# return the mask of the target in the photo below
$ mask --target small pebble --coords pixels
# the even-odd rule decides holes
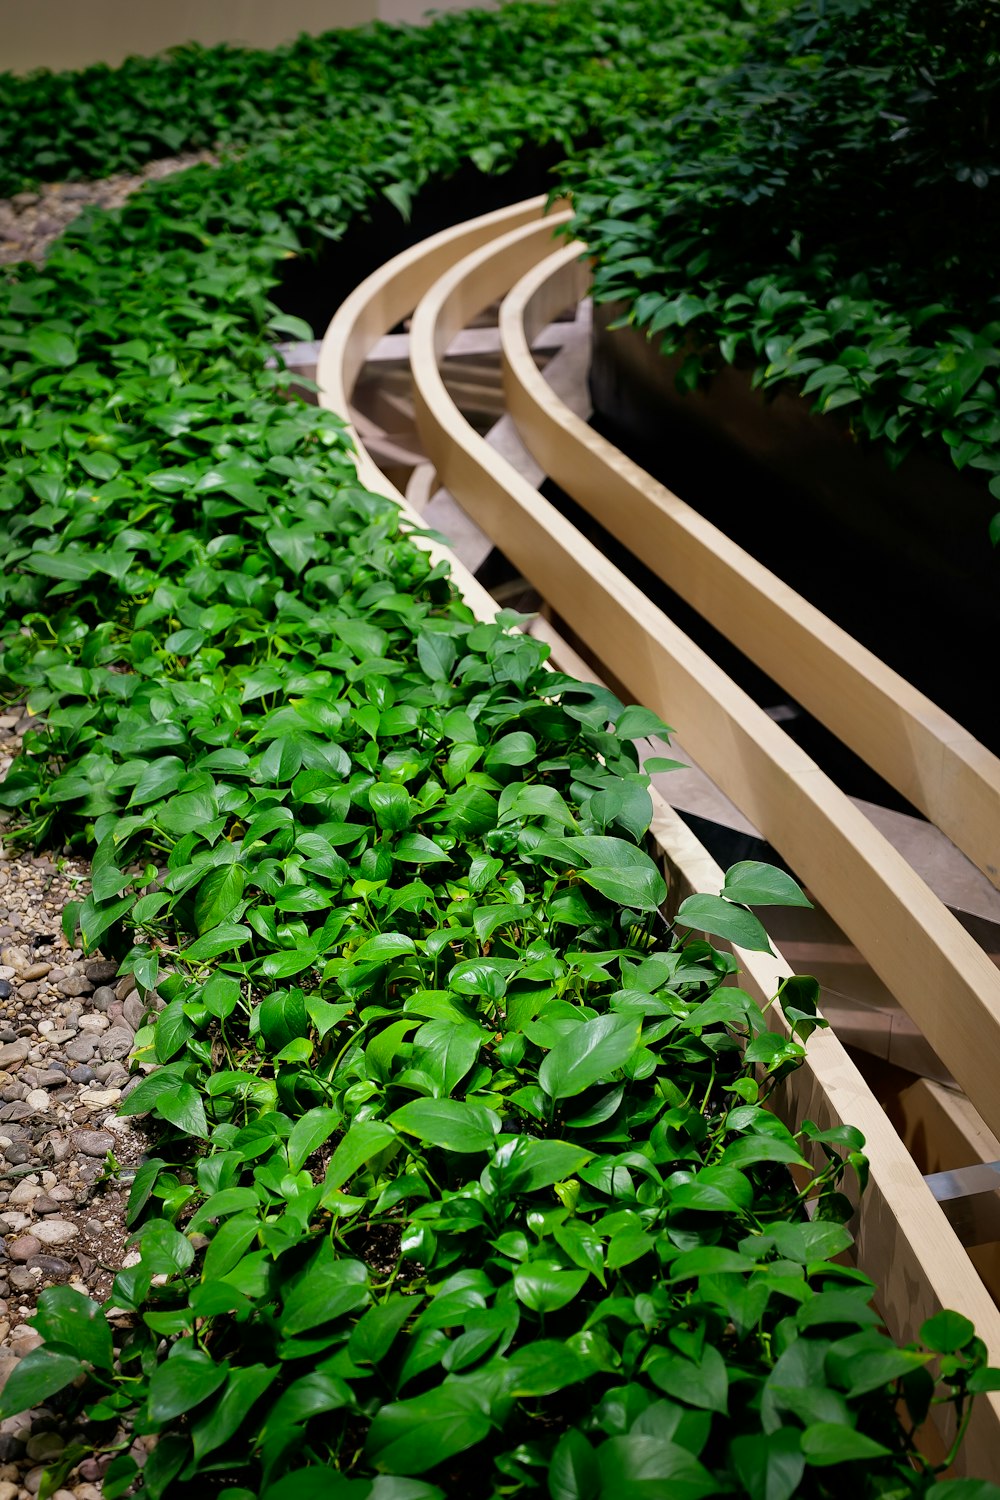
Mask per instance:
[[[98,1049],[102,1057],[107,1061],[119,1061],[128,1056],[134,1045],[134,1034],[130,1027],[122,1025],[114,1025],[102,1036],[98,1044]]]
[[[9,1194],[8,1203],[18,1205],[24,1204],[29,1205],[42,1195],[42,1188],[29,1179],[22,1179]]]
[[[65,1056],[71,1061],[82,1064],[86,1064],[91,1060],[96,1049],[96,1037],[89,1034],[84,1034],[77,1037],[65,1047]]]
[[[73,1268],[70,1263],[59,1257],[42,1254],[32,1257],[27,1266],[28,1271],[40,1271],[46,1279],[70,1277]]]
[[[89,1091],[80,1094],[80,1103],[91,1110],[102,1110],[118,1102],[121,1096],[121,1090],[116,1087],[99,1091]]]
[[[79,1026],[82,1031],[97,1033],[107,1030],[110,1023],[105,1015],[98,1013],[96,1014],[85,1014],[81,1016]]]
[[[52,1218],[46,1218],[35,1226],[34,1237],[46,1245],[59,1245],[64,1244],[78,1237],[79,1233],[77,1226],[64,1219]]]
[[[26,1456],[36,1462],[46,1462],[50,1461],[62,1452],[65,1445],[63,1440],[56,1432],[38,1432],[28,1439],[26,1446]]]
[[[115,1148],[116,1142],[115,1137],[109,1132],[105,1130],[97,1130],[79,1129],[72,1132],[70,1138],[71,1143],[77,1150],[90,1157],[103,1158],[107,1153]]]
[[[60,993],[68,997],[73,997],[90,994],[92,987],[89,981],[81,975],[73,975],[59,981],[57,986]]]
[[[142,1001],[135,991],[125,999],[123,1010],[123,1020],[132,1029],[133,1033],[139,1030],[142,1025],[148,1009],[146,1002]]]
[[[33,1202],[31,1206],[33,1211],[36,1215],[46,1215],[61,1211],[62,1204],[46,1195],[43,1191]]]
[[[111,960],[95,960],[88,963],[84,971],[88,980],[94,985],[106,985],[116,977],[118,964]]]
[[[25,1235],[13,1241],[8,1248],[8,1254],[13,1261],[26,1262],[41,1251],[42,1247],[41,1241],[33,1235]]]
[[[11,1342],[15,1353],[18,1357],[22,1357],[33,1349],[38,1347],[42,1342],[41,1335],[34,1329],[25,1324],[15,1327],[11,1335]]]

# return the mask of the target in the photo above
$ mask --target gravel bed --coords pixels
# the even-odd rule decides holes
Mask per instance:
[[[116,1114],[123,1095],[143,1074],[129,1071],[135,1035],[148,1011],[130,979],[116,979],[117,963],[69,947],[59,925],[64,904],[87,893],[90,868],[85,861],[53,852],[33,855],[7,847],[0,852],[0,1390],[19,1359],[41,1341],[27,1324],[42,1289],[59,1284],[70,1285],[102,1302],[109,1296],[114,1275],[129,1258],[124,1216],[130,1183],[149,1143],[140,1123]],[[45,1467],[74,1439],[70,1424],[59,1414],[57,1397],[53,1405],[0,1421],[0,1500],[16,1500],[37,1494]],[[88,1460],[70,1472],[56,1500],[97,1500],[107,1458]],[[4,776],[30,719],[17,708],[0,715],[0,780]]]
[[[59,923],[65,903],[88,893],[89,863],[54,852],[31,854],[0,847],[0,1390],[19,1359],[41,1341],[27,1323],[44,1288],[66,1283],[102,1302],[108,1297],[115,1273],[131,1259],[126,1243],[125,1208],[132,1177],[149,1144],[140,1123],[117,1116],[117,1108],[130,1083],[130,1053],[147,1010],[130,979],[116,979],[117,964],[68,946]],[[51,245],[86,207],[116,208],[145,183],[218,158],[204,151],[154,161],[136,173],[123,173],[98,181],[47,184],[0,202],[0,266],[26,260],[42,265]],[[75,1438],[56,1397],[52,1405],[0,1421],[0,1500],[25,1500],[38,1494],[44,1471]],[[101,1479],[112,1454],[72,1468],[52,1500],[101,1500]],[[0,780],[4,777],[30,719],[17,708],[0,715]],[[141,1464],[153,1439],[137,1439],[130,1449]],[[121,1431],[109,1446],[129,1447],[130,1438]]]
[[[156,180],[195,165],[215,163],[218,159],[212,152],[205,150],[153,161],[135,173],[121,173],[96,181],[40,184],[37,190],[21,192],[6,200],[0,200],[0,265],[26,260],[42,265],[51,244],[86,207],[94,205],[107,209],[119,207],[147,181]],[[0,1500],[5,1499],[0,1489]]]

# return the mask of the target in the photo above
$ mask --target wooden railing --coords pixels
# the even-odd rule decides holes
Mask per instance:
[[[962,1084],[993,1130],[1000,1131],[1000,973],[899,854],[833,783],[713,661],[468,425],[447,394],[438,368],[449,342],[477,311],[515,288],[501,315],[512,411],[522,422],[530,446],[557,480],[655,568],[661,553],[677,550],[680,563],[659,559],[679,593],[686,573],[692,600],[965,847],[978,849],[976,825],[997,827],[997,763],[966,732],[591,432],[570,421],[528,371],[530,329],[579,291],[579,246],[552,255],[552,219],[541,222],[541,199],[445,231],[379,268],[342,306],[325,336],[318,374],[322,402],[344,415],[367,349],[416,308],[411,330],[411,360],[421,435],[441,481],[633,697],[680,726],[687,749],[770,841],[844,930]],[[857,1225],[857,1260],[879,1285],[886,1324],[898,1339],[913,1339],[924,1317],[950,1305],[970,1317],[1000,1364],[1000,1314],[889,1120],[832,1032],[810,1038],[807,1063],[784,1086],[782,1109],[789,1119],[855,1123],[867,1136],[871,1183]],[[660,797],[652,830],[672,878],[673,900],[692,890],[718,890],[723,874]],[[1000,1479],[1000,1397],[982,1397],[961,1460],[969,1473]],[[743,983],[764,1001],[769,1000],[790,968],[781,958],[739,952]],[[452,568],[456,584],[474,610],[488,616],[496,611],[491,597],[459,565]],[[367,485],[391,495],[414,515],[362,451],[359,473]]]

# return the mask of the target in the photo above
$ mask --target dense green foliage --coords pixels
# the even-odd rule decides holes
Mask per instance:
[[[1000,389],[998,385],[1000,314],[993,263],[1000,212],[1000,149],[996,108],[1000,74],[1000,9],[965,0],[952,4],[914,0],[886,7],[871,0],[808,0],[763,33],[739,69],[708,86],[675,118],[637,117],[620,140],[572,169],[578,232],[598,256],[596,296],[629,303],[629,319],[687,357],[680,378],[689,389],[721,360],[751,367],[758,385],[798,387],[820,412],[843,411],[855,436],[878,443],[894,463],[919,442],[949,453],[954,464],[1000,476]],[[991,509],[984,482],[984,524]],[[1000,477],[989,486],[1000,497]]]
[[[112,1445],[119,1420],[160,1438],[141,1478],[123,1453],[104,1482],[108,1500],[139,1480],[140,1493],[409,1500],[547,1491],[555,1500],[652,1495],[910,1496],[996,1500],[993,1486],[943,1482],[910,1450],[932,1398],[960,1408],[994,1381],[969,1323],[946,1313],[924,1327],[925,1350],[896,1350],[878,1328],[868,1281],[832,1258],[849,1244],[844,1176],[865,1176],[858,1132],[787,1131],[763,1105],[817,1021],[811,981],[786,985],[780,1033],[732,980],[735,963],[697,933],[763,948],[767,937],[748,906],[805,899],[780,872],[747,863],[731,871],[722,897],[692,897],[666,925],[662,874],[644,849],[651,804],[632,740],[665,728],[656,717],[544,669],[545,648],[497,623],[476,622],[385,501],[360,491],[337,419],[290,398],[286,374],[267,365],[275,334],[305,331],[271,304],[276,265],[317,231],[336,236],[383,191],[398,204],[469,157],[494,167],[530,143],[609,129],[624,102],[677,101],[696,70],[731,53],[740,32],[710,10],[640,4],[597,8],[610,65],[549,78],[559,62],[527,43],[544,13],[528,5],[479,22],[449,17],[427,42],[437,65],[451,28],[497,27],[488,89],[434,104],[387,99],[316,127],[273,132],[226,163],[147,190],[117,216],[93,215],[55,250],[43,272],[19,267],[0,286],[4,543],[0,677],[39,717],[0,793],[15,837],[93,852],[93,891],[64,921],[167,1003],[136,1040],[151,1069],[124,1103],[156,1128],[156,1155],[138,1170],[128,1209],[141,1259],[116,1277],[112,1319],[71,1288],[45,1292],[37,1324],[46,1341],[7,1380],[4,1413],[45,1400],[86,1414],[82,1448]],[[47,1493],[82,1455],[76,1447],[49,1474]],[[368,87],[388,39],[375,32]]]
[[[621,8],[572,0],[556,5],[510,0],[500,13],[467,11],[430,26],[390,26],[383,23],[300,38],[293,44],[270,51],[189,45],[154,58],[132,58],[118,68],[95,66],[76,73],[39,72],[0,80],[0,194],[12,193],[39,180],[102,176],[168,154],[229,143],[258,145],[264,137],[298,131],[322,133],[329,124],[367,112],[374,99],[391,99],[396,110],[416,105],[447,110],[497,80],[524,83],[556,93],[578,93],[588,76],[603,88],[605,72],[668,72],[661,81],[671,91],[691,64],[710,67],[722,60],[735,23],[758,7],[738,3],[694,4],[685,15],[676,6],[636,0]]]

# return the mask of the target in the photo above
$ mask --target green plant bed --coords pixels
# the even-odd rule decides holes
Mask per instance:
[[[53,1491],[87,1451],[116,1450],[103,1494],[335,1497],[416,1500],[484,1494],[753,1496],[920,1495],[996,1500],[992,1484],[946,1480],[914,1451],[914,1433],[935,1398],[955,1405],[961,1431],[974,1394],[997,1381],[967,1320],[945,1312],[924,1327],[925,1350],[895,1349],[879,1328],[870,1283],[840,1261],[850,1242],[845,1178],[866,1173],[858,1132],[786,1131],[764,1105],[816,1022],[813,983],[790,981],[780,999],[795,1035],[776,1036],[705,933],[752,948],[767,941],[748,904],[804,900],[791,879],[761,864],[736,866],[721,897],[691,897],[668,928],[659,914],[666,887],[645,847],[651,802],[632,740],[667,728],[654,716],[544,669],[545,647],[499,623],[476,622],[385,500],[361,491],[338,420],[292,398],[287,373],[268,366],[275,338],[311,331],[273,305],[280,266],[341,235],[382,196],[407,209],[424,183],[613,126],[619,108],[678,97],[702,68],[732,54],[744,31],[715,10],[673,12],[641,5],[599,9],[607,66],[553,72],[547,49],[518,46],[534,6],[503,11],[488,94],[381,99],[348,118],[270,134],[214,171],[199,169],[141,194],[116,216],[92,215],[57,247],[43,271],[19,267],[0,282],[5,532],[0,678],[38,717],[0,792],[11,840],[69,846],[93,857],[93,894],[66,909],[63,930],[167,1002],[136,1044],[150,1069],[124,1101],[155,1133],[128,1203],[140,1261],[120,1272],[105,1310],[68,1287],[46,1291],[35,1323],[45,1340],[7,1379],[0,1412],[46,1403],[80,1419],[79,1439],[49,1471]],[[114,1438],[119,1425],[158,1440],[141,1475]]]
[[[585,239],[598,260],[594,291],[599,301],[625,301],[628,319],[671,353],[685,353],[679,379],[689,391],[723,362],[752,370],[757,387],[801,392],[815,411],[834,414],[858,444],[871,445],[894,467],[910,452],[932,452],[983,486],[985,507],[1000,494],[998,306],[990,265],[998,218],[995,111],[991,113],[999,38],[995,14],[973,4],[880,6],[865,0],[807,1],[763,31],[741,66],[671,118],[637,117],[612,146],[566,173],[578,214],[571,231]],[[918,508],[912,528],[925,524]]]
[[[211,455],[183,467],[201,500],[178,515],[176,489],[159,502],[176,558],[123,637],[105,620],[110,599],[72,581],[51,621],[52,644],[22,635],[2,663],[47,721],[8,777],[6,797],[94,821],[94,894],[64,919],[169,1003],[136,1044],[158,1067],[127,1097],[125,1112],[156,1117],[158,1153],[139,1170],[128,1207],[142,1259],[116,1278],[110,1304],[135,1316],[108,1329],[97,1306],[69,1288],[44,1293],[36,1325],[47,1341],[9,1377],[0,1411],[57,1400],[87,1419],[52,1483],[124,1417],[160,1440],[144,1468],[143,1493],[297,1493],[428,1497],[528,1491],[544,1481],[553,1497],[673,1484],[692,1495],[767,1494],[924,1493],[934,1472],[912,1468],[898,1400],[919,1423],[934,1392],[937,1355],[956,1405],[992,1382],[968,1321],[947,1313],[926,1326],[927,1351],[895,1350],[878,1330],[870,1282],[833,1259],[850,1245],[842,1177],[865,1169],[857,1131],[789,1133],[763,1105],[803,1048],[772,1033],[749,995],[725,985],[735,964],[688,929],[713,931],[753,949],[768,941],[747,905],[804,901],[791,879],[765,865],[734,866],[722,897],[690,897],[668,930],[657,913],[666,887],[641,846],[651,807],[630,739],[667,728],[653,715],[543,669],[544,646],[471,618],[425,555],[398,533],[393,507],[357,489],[332,420],[312,412],[313,441],[299,451],[297,490],[260,509],[261,476],[198,488],[217,468]],[[781,1001],[799,1039],[815,1026],[815,984],[788,981]],[[280,455],[285,413],[271,406],[256,453]],[[104,1494],[121,1494],[138,1476],[125,1454],[109,1469]],[[797,1189],[787,1172],[818,1146],[827,1164]],[[89,748],[65,763],[81,731]]]

